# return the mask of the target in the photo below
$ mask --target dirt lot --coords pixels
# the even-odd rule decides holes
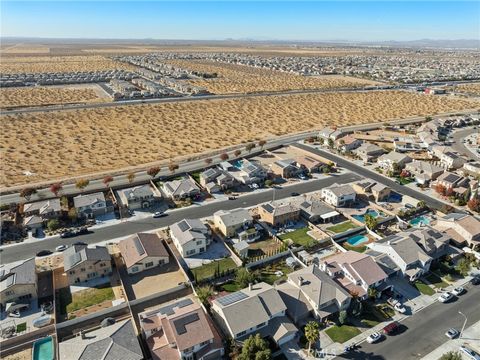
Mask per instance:
[[[109,101],[107,94],[96,85],[90,86],[69,86],[61,87],[57,86],[45,87],[24,87],[6,88],[0,90],[1,108],[49,105],[58,104],[96,102]],[[104,95],[102,96],[101,91]]]
[[[368,85],[376,84],[375,82],[366,80],[336,75],[309,77],[247,66],[208,61],[169,60],[167,63],[181,68],[208,73],[217,73],[219,77],[213,79],[191,80],[190,82],[194,85],[207,88],[211,92],[217,94],[240,93],[251,93],[273,91],[279,91],[309,89],[328,89],[346,87],[361,87]]]
[[[476,108],[480,103],[472,100],[437,97],[411,93],[392,91],[388,92],[334,93],[289,95],[231,99],[123,106],[113,107],[1,116],[0,148],[3,168],[0,181],[2,186],[74,176],[135,166],[155,161],[164,160],[228,146],[255,139],[264,139],[279,135],[334,125],[339,126],[382,121],[416,115],[424,116],[442,112]],[[33,172],[34,176],[24,176],[25,171]]]
[[[472,94],[480,96],[480,83],[473,83],[471,84],[464,84],[458,85],[455,87],[455,91],[459,92]]]
[[[11,355],[9,355],[3,358],[3,360],[31,360],[32,358],[32,349],[30,346],[30,348],[16,353]]]
[[[2,56],[0,60],[0,73],[12,74],[15,73],[34,73],[57,72],[76,72],[101,71],[119,69],[124,69],[128,70],[133,68],[127,64],[116,62],[105,57],[93,55],[91,56],[28,56],[8,57]]]

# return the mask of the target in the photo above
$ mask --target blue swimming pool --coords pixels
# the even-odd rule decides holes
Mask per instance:
[[[430,224],[430,219],[427,217],[423,216],[419,216],[414,218],[409,221],[410,225],[417,227],[428,225]]]
[[[365,217],[367,214],[372,216],[375,218],[379,217],[380,216],[384,216],[384,214],[373,209],[367,209],[364,214],[356,215],[352,215],[352,217],[359,221],[363,223],[365,222]]]
[[[350,237],[346,240],[348,244],[354,246],[358,246],[364,243],[369,241],[369,238],[365,235],[358,234]]]
[[[238,169],[241,169],[242,168],[243,160],[236,160],[232,162],[232,165]]]
[[[53,339],[51,336],[50,336],[38,340],[34,342],[33,347],[33,352],[32,356],[33,360],[53,360],[55,359]]]

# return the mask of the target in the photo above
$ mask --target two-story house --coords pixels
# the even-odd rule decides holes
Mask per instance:
[[[327,203],[333,206],[338,207],[344,207],[348,206],[352,204],[356,201],[356,193],[354,189],[350,185],[346,184],[344,185],[334,184],[330,186],[321,190],[321,198]]]
[[[194,198],[200,195],[201,191],[198,185],[192,180],[188,178],[184,178],[186,179],[174,180],[163,183],[162,190],[165,194],[168,197],[175,200],[182,200],[188,198]]]
[[[296,206],[290,203],[283,203],[274,201],[267,203],[263,204],[257,207],[258,213],[262,221],[263,221],[274,227],[278,227],[290,223],[297,221],[300,217],[300,209]]]
[[[246,159],[243,159],[240,164],[241,164],[239,171],[233,171],[229,173],[235,178],[238,182],[244,184],[261,183],[267,178],[268,174],[267,170],[258,162],[251,161]]]
[[[96,193],[84,195],[79,195],[73,198],[75,208],[79,217],[83,216],[89,218],[93,218],[93,217],[106,214],[109,210],[107,206],[107,203],[103,192]]]
[[[257,240],[260,234],[254,224],[253,219],[248,210],[241,208],[230,210],[221,210],[214,213],[214,223],[216,228],[227,238],[238,237],[240,241],[245,240],[243,241],[251,242]]]
[[[374,160],[383,154],[385,151],[377,145],[369,143],[363,143],[361,146],[354,150],[354,153],[358,156],[365,162],[370,162]]]
[[[63,252],[64,271],[67,276],[69,285],[73,285],[97,278],[109,276],[112,273],[111,258],[107,248],[98,246],[94,248],[90,248],[84,245],[72,245]]]
[[[44,220],[60,217],[62,211],[60,201],[61,200],[57,198],[53,199],[35,202],[23,204],[23,213],[25,217],[27,217],[35,215],[40,217]]]
[[[154,205],[158,199],[155,194],[151,186],[146,184],[147,185],[143,185],[120,190],[118,192],[122,204],[132,210],[148,208]]]
[[[394,164],[395,164],[401,169],[403,169],[407,163],[411,162],[412,160],[409,156],[402,153],[394,152],[396,151],[391,151],[390,153],[380,156],[377,160],[378,166],[387,171],[394,171]]]
[[[301,168],[296,165],[296,161],[293,159],[285,159],[276,161],[272,164],[271,165],[271,169],[273,173],[281,177],[286,178],[290,178],[295,177],[302,173],[303,172]]]
[[[458,244],[467,244],[471,247],[475,247],[480,245],[480,220],[471,215],[458,213],[452,213],[437,219],[436,229],[444,231]]]
[[[437,179],[445,170],[441,167],[429,162],[415,160],[415,161],[406,164],[405,168],[409,173],[415,177],[415,180],[418,184],[425,185],[429,184],[432,181]]]
[[[207,250],[207,246],[211,244],[211,232],[210,228],[198,219],[183,219],[182,221],[175,223],[170,226],[170,236],[175,246],[183,257],[190,257],[204,252]]]
[[[0,303],[5,310],[5,304],[14,302],[18,304],[27,303],[37,298],[37,276],[36,271],[35,258],[31,258],[23,261],[2,265],[0,268]]]

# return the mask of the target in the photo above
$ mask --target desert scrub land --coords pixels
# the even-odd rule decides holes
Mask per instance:
[[[33,56],[3,57],[0,58],[0,73],[8,74],[21,73],[42,73],[57,72],[61,73],[76,72],[102,71],[120,69],[131,70],[132,66],[109,59],[102,56],[91,55],[93,56]]]
[[[211,92],[217,94],[242,93],[252,93],[274,91],[326,89],[332,89],[345,87],[354,88],[378,84],[372,81],[337,75],[329,75],[313,77],[309,77],[277,71],[270,70],[241,65],[231,64],[204,60],[179,60],[167,60],[165,63],[189,70],[210,73],[217,73],[219,77],[211,79],[197,79],[189,81],[191,84],[207,88]]]
[[[0,180],[1,186],[12,186],[18,184],[120,169],[174,158],[229,146],[256,139],[266,139],[279,135],[321,128],[328,125],[344,126],[353,124],[377,122],[417,115],[424,116],[444,112],[478,108],[480,101],[431,96],[399,91],[321,93],[249,97],[245,98],[159,103],[48,112],[40,112],[0,116],[1,122],[0,147],[3,169]],[[24,175],[27,170],[37,175],[28,177]]]
[[[34,106],[59,104],[108,101],[107,95],[101,96],[101,89],[95,85],[88,87],[83,86],[71,87],[20,87],[0,89],[0,107],[4,108]]]
[[[475,95],[480,96],[480,83],[473,83],[469,84],[462,84],[455,86],[455,90],[458,92],[465,93],[467,93]]]

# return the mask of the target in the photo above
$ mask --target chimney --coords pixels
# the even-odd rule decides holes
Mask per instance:
[[[299,287],[303,285],[303,277],[298,277],[298,285]]]
[[[85,336],[85,331],[83,330],[81,330],[80,333],[81,338],[83,339],[87,338]]]

